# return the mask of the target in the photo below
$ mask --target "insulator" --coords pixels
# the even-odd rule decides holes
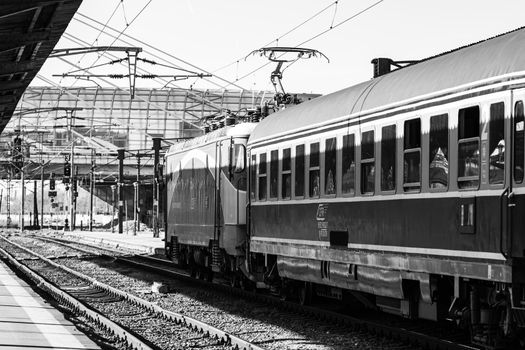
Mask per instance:
[[[262,113],[263,118],[268,116],[269,114],[269,107],[266,103],[262,108],[261,115]]]
[[[236,119],[233,117],[229,116],[225,118],[225,125],[228,126],[234,125],[236,123]]]

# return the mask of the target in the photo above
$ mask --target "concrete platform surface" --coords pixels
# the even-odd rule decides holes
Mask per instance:
[[[122,247],[139,251],[150,254],[164,254],[164,236],[161,231],[160,237],[153,237],[153,233],[150,231],[140,231],[133,235],[132,230],[127,233],[120,234],[117,232],[113,233],[110,231],[84,231],[76,230],[63,232],[64,237],[70,239],[80,239],[85,242],[100,243],[106,244],[115,247]]]
[[[62,350],[91,349],[101,349],[96,344],[80,331],[69,321],[64,318],[63,314],[51,306],[34,291],[0,260],[0,349],[18,350],[23,349],[31,350],[50,349]]]

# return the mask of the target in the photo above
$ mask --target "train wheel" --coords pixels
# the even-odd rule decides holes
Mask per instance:
[[[312,284],[309,282],[300,282],[297,289],[298,296],[298,300],[301,306],[302,305],[307,305],[311,304],[312,298]]]

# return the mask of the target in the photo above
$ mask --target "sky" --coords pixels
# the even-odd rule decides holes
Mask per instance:
[[[511,0],[442,0],[438,1],[410,0],[267,0],[263,1],[243,0],[85,0],[56,48],[83,47],[79,40],[98,46],[138,46],[145,50],[138,57],[164,63],[167,67],[139,62],[138,67],[152,74],[187,74],[171,67],[177,67],[194,72],[211,72],[215,77],[204,79],[189,79],[175,82],[140,79],[136,82],[137,88],[161,88],[165,86],[202,89],[234,89],[273,90],[269,76],[277,65],[258,55],[249,55],[253,51],[268,46],[308,47],[323,53],[329,60],[317,57],[299,60],[283,71],[283,84],[286,92],[327,94],[372,78],[372,59],[376,57],[388,57],[398,61],[422,59],[524,26],[525,1]],[[75,69],[64,60],[83,68],[110,62],[113,58],[91,54],[49,59],[39,73],[45,79],[35,78],[32,86],[55,84],[63,87],[94,86],[115,86],[126,87],[128,83],[125,79],[93,79],[88,81],[71,78],[52,77]],[[91,19],[96,20],[164,52],[154,50],[129,38],[122,36],[129,44],[117,41],[105,34],[109,29],[96,24],[94,29],[85,24],[94,24]],[[116,64],[90,69],[93,74],[127,74],[127,67]],[[126,53],[112,53],[118,58],[124,58]]]

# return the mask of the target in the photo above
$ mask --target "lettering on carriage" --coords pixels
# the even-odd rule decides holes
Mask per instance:
[[[328,239],[328,221],[326,221],[327,212],[328,208],[328,204],[324,203],[326,204],[319,204],[318,207],[316,215],[317,225],[318,223],[318,228],[319,240],[326,240],[327,237]]]

